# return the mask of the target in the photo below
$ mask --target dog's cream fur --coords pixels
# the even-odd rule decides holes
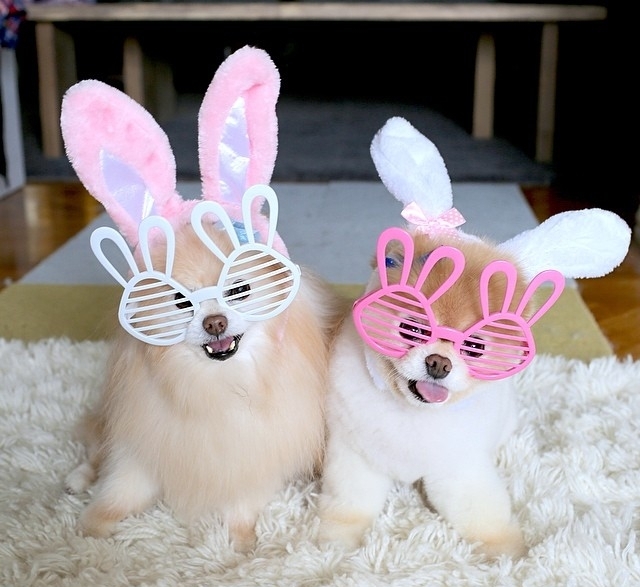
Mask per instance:
[[[318,473],[324,450],[324,395],[326,386],[327,344],[335,314],[333,290],[316,277],[303,273],[300,291],[286,311],[267,321],[249,322],[225,310],[214,300],[204,302],[188,327],[185,341],[169,347],[150,346],[121,331],[114,342],[104,392],[97,408],[82,425],[90,459],[70,474],[66,482],[71,492],[82,492],[98,479],[92,500],[81,516],[80,527],[84,534],[98,537],[113,534],[120,519],[143,511],[160,498],[187,524],[211,513],[219,514],[228,524],[232,540],[240,551],[250,549],[255,541],[255,521],[264,507],[288,481]],[[216,284],[221,268],[220,262],[203,245],[189,226],[176,234],[176,257],[172,277],[192,290]],[[213,338],[203,329],[203,319],[223,317],[221,337],[241,335],[236,353],[225,360],[210,358],[201,346]],[[227,253],[231,251],[229,239],[222,231],[210,230],[213,239]],[[162,266],[164,250],[154,250],[158,266]]]
[[[350,548],[358,546],[382,509],[392,484],[397,481],[408,483],[421,482],[429,503],[468,541],[481,543],[480,548],[489,555],[521,555],[525,548],[522,534],[512,514],[510,497],[496,467],[496,450],[517,425],[511,377],[493,382],[471,378],[463,359],[453,351],[452,342],[439,341],[418,345],[400,359],[389,358],[372,351],[360,338],[350,316],[344,320],[331,353],[330,366],[330,389],[327,399],[328,444],[319,506],[321,521],[319,537],[321,541],[340,541]],[[440,244],[452,244],[464,252],[467,261],[464,273],[452,288],[435,303],[433,308],[439,323],[462,330],[481,319],[478,280],[482,267],[499,256],[491,244],[414,235],[417,260]],[[409,389],[409,381],[435,382],[447,398],[440,403],[422,403]],[[428,375],[425,365],[426,358],[443,357],[451,361],[451,370],[446,377],[436,381]],[[499,283],[492,280],[492,305],[499,306],[505,298]],[[443,279],[437,264],[422,289],[426,292],[434,280]],[[379,274],[375,270],[366,291],[380,288]],[[518,301],[526,284],[519,282],[514,299]],[[419,261],[414,261],[411,284],[421,267]],[[399,278],[391,269],[388,282],[397,283]]]

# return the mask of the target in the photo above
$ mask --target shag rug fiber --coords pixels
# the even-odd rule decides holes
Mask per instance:
[[[75,522],[89,495],[72,496],[65,493],[62,480],[81,458],[82,448],[72,437],[74,423],[98,394],[108,342],[100,341],[73,342],[65,338],[31,342],[0,340],[0,584],[8,586],[109,586],[114,585],[205,586],[409,586],[525,586],[628,587],[640,585],[640,556],[637,540],[640,523],[640,363],[609,356],[583,361],[542,354],[518,377],[517,392],[521,406],[519,431],[499,454],[499,466],[507,481],[530,551],[522,560],[486,560],[425,505],[415,487],[395,485],[382,514],[362,548],[351,552],[315,545],[318,482],[292,484],[279,494],[259,519],[257,549],[249,555],[236,554],[228,545],[226,529],[214,518],[189,531],[177,524],[162,504],[137,517],[123,521],[111,539],[84,539],[76,533]]]

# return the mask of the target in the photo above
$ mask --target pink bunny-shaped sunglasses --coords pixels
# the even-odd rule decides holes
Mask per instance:
[[[517,280],[517,270],[509,261],[499,260],[489,263],[481,273],[479,292],[483,318],[463,331],[438,324],[432,308],[433,303],[447,292],[462,274],[465,264],[464,254],[458,249],[450,246],[440,246],[428,255],[415,283],[408,284],[409,274],[414,258],[414,241],[405,230],[393,227],[382,232],[378,240],[377,259],[381,288],[365,295],[354,303],[353,317],[356,328],[363,341],[374,350],[389,357],[400,358],[415,346],[438,340],[450,341],[467,365],[472,376],[479,379],[490,380],[502,379],[522,371],[535,356],[535,343],[531,328],[534,323],[549,310],[562,293],[565,283],[564,276],[555,270],[547,270],[537,274],[527,287],[515,311],[510,311]],[[395,239],[405,248],[400,283],[388,284],[386,246]],[[428,298],[420,289],[436,264],[443,259],[448,259],[454,264],[450,274]],[[506,289],[501,310],[492,313],[489,306],[489,282],[498,272],[506,277]],[[521,316],[535,292],[545,283],[551,283],[552,290],[540,308],[528,320]]]

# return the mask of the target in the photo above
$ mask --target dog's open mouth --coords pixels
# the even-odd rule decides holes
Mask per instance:
[[[408,387],[413,396],[420,401],[424,403],[441,403],[447,400],[449,396],[449,391],[444,387],[433,382],[419,381],[408,381]]]
[[[242,335],[238,335],[217,339],[213,339],[202,345],[203,348],[208,358],[221,361],[230,358],[237,352]]]

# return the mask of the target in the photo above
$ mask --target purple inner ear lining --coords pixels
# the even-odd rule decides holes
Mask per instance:
[[[100,164],[105,183],[109,194],[128,216],[132,223],[137,224],[145,218],[156,213],[155,202],[144,181],[134,169],[107,151],[103,149],[100,154]]]
[[[238,202],[246,187],[247,177],[250,160],[250,148],[246,117],[246,106],[244,96],[239,96],[233,105],[224,123],[219,146],[219,173],[220,191],[223,200],[230,202]]]

